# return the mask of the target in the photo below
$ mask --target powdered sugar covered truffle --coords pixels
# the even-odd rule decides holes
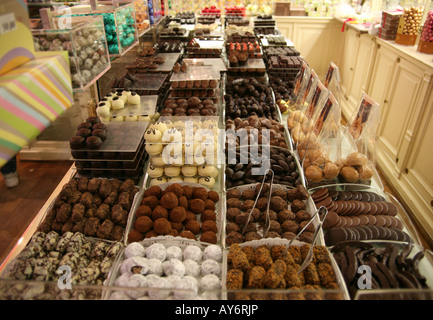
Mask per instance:
[[[155,243],[146,248],[146,257],[150,259],[155,258],[161,261],[164,261],[166,258],[167,253],[164,245],[160,243]]]
[[[200,268],[199,264],[195,261],[191,259],[188,259],[183,262],[183,263],[185,267],[185,275],[196,277],[198,277],[199,276],[201,271]]]
[[[158,276],[163,274],[163,265],[162,261],[156,258],[151,258],[153,259],[148,259],[147,263],[148,269],[148,273],[151,274],[158,275]]]
[[[204,290],[219,290],[221,287],[221,281],[218,276],[217,276],[213,274],[209,274],[207,275],[206,275],[200,279],[200,287]]]
[[[176,246],[171,246],[166,249],[166,258],[167,260],[174,259],[182,260],[182,250],[180,247]]]
[[[203,276],[210,274],[213,274],[219,276],[221,273],[221,268],[220,263],[212,259],[207,259],[209,260],[205,260],[201,265],[201,272]]]
[[[124,256],[125,258],[129,258],[135,256],[139,256],[144,257],[146,253],[146,249],[139,243],[138,242],[134,242],[129,244],[128,245],[124,251]]]
[[[202,250],[198,247],[194,245],[190,245],[186,247],[183,252],[183,256],[184,260],[190,259],[196,261],[196,262],[200,262],[202,259],[203,254]]]
[[[185,267],[183,263],[178,259],[172,259],[169,261],[164,262],[163,267],[165,275],[169,276],[170,275],[178,275],[182,277],[184,276],[185,272]]]
[[[203,251],[203,258],[204,260],[211,259],[216,260],[214,261],[221,262],[222,260],[222,249],[217,245],[208,245]]]

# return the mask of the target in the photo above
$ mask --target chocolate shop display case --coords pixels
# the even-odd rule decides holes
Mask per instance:
[[[111,66],[106,37],[105,35],[103,17],[97,17],[88,18],[78,17],[69,17],[68,21],[65,25],[65,19],[61,18],[52,18],[52,24],[53,28],[48,30],[32,30],[35,49],[38,51],[68,51],[73,89],[75,91],[84,91],[97,81]]]

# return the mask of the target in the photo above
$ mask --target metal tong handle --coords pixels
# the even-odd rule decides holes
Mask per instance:
[[[268,196],[267,207],[266,213],[265,232],[264,237],[267,233],[270,227],[269,211],[271,195],[272,193],[272,186],[274,177],[274,173],[272,169],[267,169],[263,177],[259,191],[257,194],[254,204],[250,212],[249,213],[248,218],[242,230],[242,234],[243,236],[249,223],[251,219],[251,216],[253,211],[256,207],[257,202],[261,194],[261,192],[265,183],[267,175],[270,171],[272,174],[272,176],[270,184],[270,188]]]
[[[314,245],[317,239],[319,232],[322,228],[323,223],[325,220],[328,213],[328,212],[327,208],[322,206],[323,207],[320,207],[316,213],[316,214],[322,212],[323,216],[321,217],[318,225],[315,231],[311,245],[306,257],[303,262],[301,266],[298,270],[298,274],[299,274],[311,263],[313,256],[313,251]]]

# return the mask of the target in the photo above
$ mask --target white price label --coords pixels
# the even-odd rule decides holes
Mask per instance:
[[[9,14],[0,15],[0,35],[2,35],[12,31],[16,30],[17,26],[16,25],[16,21],[14,13],[7,13]]]

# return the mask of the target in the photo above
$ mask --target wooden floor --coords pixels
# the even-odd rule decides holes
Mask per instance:
[[[50,196],[73,163],[69,161],[51,161],[47,162],[39,161],[35,162],[31,161],[18,161],[18,169],[20,176],[20,183],[16,188],[10,189],[4,185],[3,179],[0,174],[0,266],[34,218]],[[399,196],[387,182],[385,177],[379,171],[385,190],[398,199],[401,204],[405,207]],[[427,248],[431,248],[431,244],[423,238],[419,227],[418,229],[423,245]]]
[[[20,182],[17,187],[10,189],[5,186],[3,179],[0,173],[0,266],[34,218],[50,196],[61,180],[72,165],[71,161],[40,162],[18,161],[18,170],[20,177]]]

